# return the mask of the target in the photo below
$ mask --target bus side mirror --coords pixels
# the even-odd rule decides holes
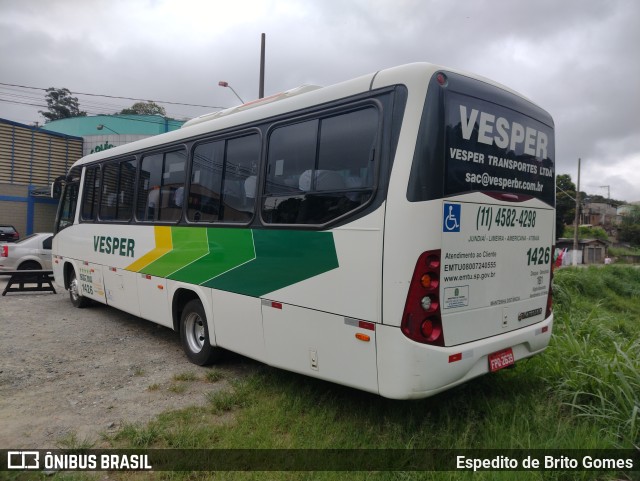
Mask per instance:
[[[67,176],[63,175],[57,177],[51,185],[51,191],[50,196],[54,199],[60,199],[62,193],[62,189],[64,184],[67,180]]]
[[[62,191],[62,183],[56,180],[51,185],[51,198],[56,199],[60,199]]]

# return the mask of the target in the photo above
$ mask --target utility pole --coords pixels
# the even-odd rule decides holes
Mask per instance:
[[[576,194],[575,219],[574,220],[574,232],[573,253],[572,262],[573,266],[577,266],[578,246],[579,217],[580,195],[580,176],[581,160],[579,157],[578,162],[577,189]]]
[[[265,64],[265,47],[266,37],[265,33],[261,33],[261,51],[260,68],[259,91],[259,99],[264,98],[264,86]]]

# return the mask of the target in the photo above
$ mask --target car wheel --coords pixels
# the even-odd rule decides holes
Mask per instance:
[[[25,261],[19,265],[17,269],[20,270],[41,270],[42,268],[40,264],[38,262],[34,261]]]
[[[221,349],[211,345],[209,336],[206,316],[203,306],[199,300],[195,299],[187,303],[182,313],[180,325],[180,336],[183,349],[190,361],[197,365],[204,366],[212,363],[220,357],[221,353]]]
[[[91,301],[89,299],[81,295],[80,290],[80,285],[77,279],[76,275],[75,270],[72,270],[70,275],[69,284],[69,293],[70,299],[74,307],[81,308],[87,307]]]

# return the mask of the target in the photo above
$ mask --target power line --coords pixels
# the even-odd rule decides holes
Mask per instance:
[[[48,109],[48,106],[42,104],[43,97],[36,92],[32,93],[28,91],[0,86],[0,102],[12,104],[27,105]],[[130,104],[127,104],[123,101],[111,101],[101,102],[97,100],[83,100],[80,107],[90,115],[118,115],[122,109],[129,108]],[[191,117],[191,115],[173,111],[170,106],[165,116],[172,118],[184,118]]]
[[[153,124],[162,125],[168,120],[177,120],[172,118],[163,117],[159,119],[144,119],[132,117],[125,114],[108,114],[105,116],[112,116],[121,118],[125,120],[132,121],[149,123]],[[47,107],[47,106],[25,102],[21,102],[13,100],[8,100],[0,99],[0,102],[2,102],[27,105],[41,107]],[[97,114],[100,115],[106,115],[104,114]]]
[[[30,103],[11,100],[0,99],[0,102],[3,102],[17,104],[33,106],[47,108],[47,106],[45,105]]]
[[[155,100],[136,98],[121,96],[115,96],[103,94],[98,94],[78,92],[71,92],[72,94],[79,95],[117,99],[121,99],[139,101],[161,103],[171,105],[175,105],[195,107],[219,109],[223,109],[227,107],[225,107],[183,103],[159,100]],[[46,91],[46,88],[35,87],[15,84],[6,83],[0,82],[0,85],[23,88],[27,89],[38,90]]]

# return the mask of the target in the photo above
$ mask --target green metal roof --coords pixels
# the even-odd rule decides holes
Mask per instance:
[[[171,119],[156,115],[101,115],[97,116],[76,117],[51,121],[40,127],[44,130],[75,136],[110,135],[116,134],[123,135],[155,135],[179,129],[185,121]],[[103,125],[102,130],[98,130],[98,125]]]

